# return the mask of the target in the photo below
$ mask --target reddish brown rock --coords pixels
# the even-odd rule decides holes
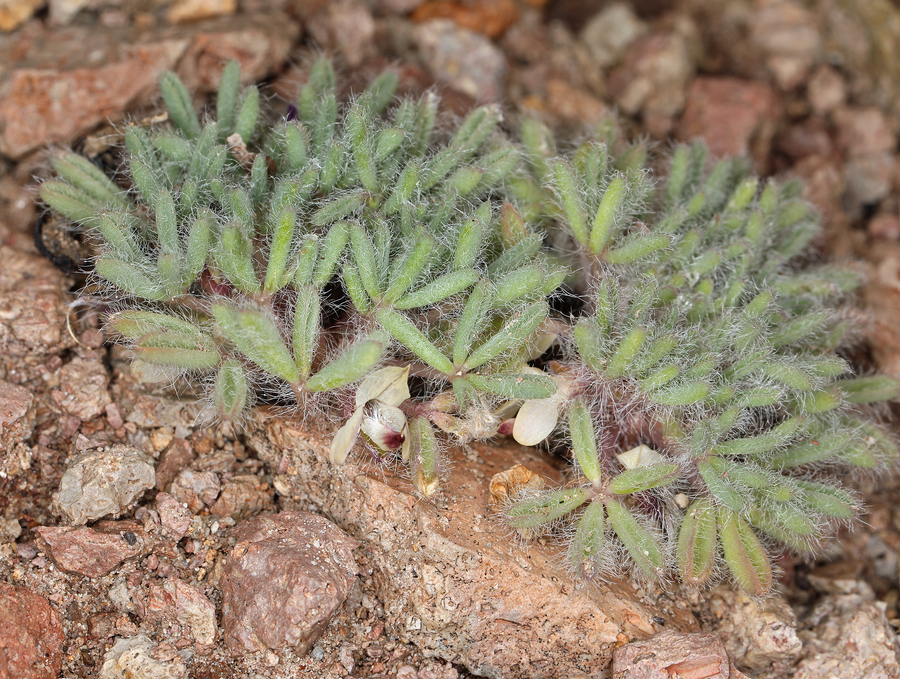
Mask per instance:
[[[691,85],[686,106],[677,131],[678,138],[686,142],[700,137],[705,140],[712,155],[716,157],[740,155],[751,156],[759,168],[764,167],[768,157],[772,137],[781,113],[780,99],[775,91],[765,84],[733,78],[732,77],[696,77]]]
[[[273,493],[271,486],[253,475],[241,475],[235,477],[224,485],[216,502],[210,509],[211,514],[217,516],[229,516],[237,522],[259,513],[265,509],[275,509],[272,505]]]
[[[156,466],[156,490],[165,490],[179,473],[191,463],[194,457],[193,445],[185,439],[175,438],[169,444],[161,453]]]
[[[900,240],[900,220],[897,215],[891,213],[883,212],[874,216],[867,225],[867,231],[869,235],[875,238],[880,238],[892,240]]]
[[[56,679],[62,669],[63,657],[62,646],[65,636],[56,613],[45,598],[23,587],[17,587],[0,582],[0,679]]]
[[[810,117],[805,120],[791,126],[776,137],[775,146],[776,150],[786,155],[794,161],[813,155],[824,157],[830,157],[833,153],[833,145],[827,123],[820,117]]]
[[[684,633],[668,630],[647,639],[631,642],[613,651],[612,672],[613,679],[669,679],[676,676],[686,679],[728,679],[731,675],[731,666],[725,647],[715,634]]]
[[[94,578],[106,575],[124,561],[147,553],[150,548],[150,541],[138,523],[131,521],[103,522],[102,529],[61,527],[41,527],[35,530],[40,542],[58,567],[65,571]]]
[[[304,655],[324,631],[332,617],[343,602],[356,579],[357,567],[351,551],[358,543],[326,519],[307,512],[283,512],[278,514],[260,515],[239,525],[234,532],[236,543],[226,559],[220,585],[222,593],[222,621],[226,644],[232,653],[293,647],[298,654]]]
[[[117,117],[137,99],[152,92],[161,73],[173,66],[187,45],[182,39],[151,44],[125,46],[119,61],[96,68],[80,68],[61,72],[55,69],[25,68],[15,70],[0,92],[0,119],[5,125],[0,141],[0,152],[17,159],[46,142],[66,142],[82,135],[109,117]]]
[[[193,513],[197,513],[214,504],[221,489],[221,483],[217,474],[211,471],[200,472],[187,469],[179,473],[170,485],[169,492],[177,501],[185,504]]]
[[[463,2],[452,0],[429,0],[416,8],[411,17],[412,21],[419,22],[440,18],[450,19],[459,26],[481,33],[493,39],[500,37],[518,18],[518,11],[514,0],[478,0]]]
[[[9,476],[19,473],[28,467],[27,461],[30,461],[30,453],[25,443],[32,433],[35,416],[34,399],[32,394],[25,388],[0,380],[0,470]]]

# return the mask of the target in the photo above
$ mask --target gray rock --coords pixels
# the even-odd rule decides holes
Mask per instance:
[[[458,26],[451,19],[436,19],[420,23],[413,31],[425,66],[434,77],[445,82],[455,89],[480,101],[497,101],[502,95],[507,69],[506,61],[502,51],[483,35]]]
[[[108,370],[98,357],[86,358],[76,357],[60,369],[60,387],[51,393],[52,403],[63,412],[84,421],[89,420],[104,412],[107,405],[112,402],[108,391],[109,377]]]
[[[840,677],[844,679],[895,679],[900,676],[900,662],[898,658],[897,635],[885,616],[885,603],[868,601],[857,595],[832,595],[824,598],[813,610],[805,621],[812,631],[805,639],[803,656],[796,668],[793,679],[821,679],[825,677]]]
[[[222,594],[222,622],[227,647],[236,655],[247,651],[276,650],[292,647],[300,656],[309,651],[345,599],[356,579],[357,567],[351,551],[358,543],[325,518],[306,512],[283,512],[278,514],[260,515],[239,525],[234,531],[235,545],[226,558],[220,583]]]
[[[161,662],[150,656],[155,646],[148,637],[143,633],[134,637],[119,639],[105,655],[98,679],[186,679],[188,675],[187,669],[180,657],[176,656],[171,662]]]
[[[155,485],[155,473],[152,461],[138,449],[124,445],[115,445],[108,448],[87,451],[77,456],[72,460],[62,478],[59,490],[54,496],[54,507],[74,525],[79,525],[105,517],[117,517],[127,510],[145,491]]]
[[[896,164],[895,157],[888,152],[852,158],[844,165],[845,190],[842,198],[845,208],[851,214],[858,214],[862,206],[878,203],[889,194],[893,185]]]
[[[197,513],[215,503],[221,489],[221,482],[217,474],[211,471],[195,471],[188,469],[177,474],[168,491],[179,502],[185,504],[190,511]]]
[[[801,653],[802,643],[797,633],[797,621],[792,609],[780,596],[774,595],[763,601],[756,601],[742,592],[729,587],[718,587],[708,595],[711,613],[720,619],[711,627],[720,638],[738,666],[743,670],[754,673],[773,670],[784,671],[790,668]]]
[[[618,2],[608,5],[588,20],[578,37],[599,68],[609,68],[621,59],[629,45],[636,39],[647,32],[648,26],[634,12],[630,4]]]

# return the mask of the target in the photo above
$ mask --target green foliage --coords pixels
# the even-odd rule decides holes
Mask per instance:
[[[723,565],[741,588],[761,597],[771,588],[772,570],[764,545],[774,541],[803,552],[813,551],[837,523],[855,518],[859,501],[822,470],[884,468],[898,457],[893,441],[876,423],[869,405],[897,398],[900,384],[884,375],[854,376],[838,351],[851,323],[837,306],[861,282],[856,272],[831,265],[804,269],[795,260],[816,234],[816,222],[793,185],[760,184],[741,160],[724,160],[709,168],[703,144],[674,148],[665,181],[651,178],[644,145],[623,143],[607,120],[572,153],[562,157],[550,131],[534,119],[523,122],[518,143],[500,133],[501,112],[492,105],[473,110],[445,144],[436,143],[437,98],[394,101],[397,76],[384,73],[352,102],[338,102],[332,65],[324,59],[315,63],[297,101],[297,118],[263,126],[259,90],[241,87],[237,63],[224,68],[214,118],[196,113],[187,89],[173,73],[159,82],[171,125],[127,127],[120,171],[126,191],[85,158],[67,152],[51,160],[57,177],[40,187],[43,202],[82,227],[97,246],[96,276],[118,303],[107,324],[148,375],[193,378],[206,387],[217,418],[236,421],[262,396],[273,393],[298,405],[356,402],[354,412],[334,438],[330,459],[341,464],[360,437],[380,460],[397,457],[407,464],[416,490],[426,496],[438,491],[445,436],[461,441],[490,438],[517,412],[512,435],[532,445],[555,431],[570,437],[577,480],[564,489],[546,489],[513,500],[505,511],[509,525],[528,535],[562,527],[572,538],[568,562],[581,577],[595,577],[621,548],[648,578],[676,572],[687,585],[703,586]],[[562,285],[574,293],[571,314],[555,311],[554,297]],[[410,396],[409,374],[425,384]]]

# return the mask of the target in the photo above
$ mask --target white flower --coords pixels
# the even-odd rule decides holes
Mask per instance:
[[[384,367],[373,372],[362,381],[356,393],[354,413],[345,424],[336,434],[331,445],[330,458],[333,463],[342,465],[356,441],[361,430],[368,440],[375,446],[384,451],[392,451],[404,446],[408,437],[408,428],[405,415],[397,406],[410,398],[407,381],[410,367]]]
[[[565,374],[555,374],[550,376],[556,384],[556,392],[550,397],[543,399],[526,400],[522,405],[515,418],[512,435],[516,441],[522,445],[531,446],[537,445],[551,434],[558,422],[560,409],[568,400],[575,385],[571,378]],[[530,369],[539,374],[545,374],[537,369]]]

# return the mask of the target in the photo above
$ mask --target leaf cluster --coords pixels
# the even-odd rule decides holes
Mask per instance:
[[[500,130],[501,112],[494,105],[474,109],[447,138],[439,134],[437,97],[395,100],[397,76],[386,72],[346,103],[337,100],[334,67],[323,59],[314,64],[291,117],[262,126],[258,89],[242,86],[236,62],[224,68],[213,118],[198,115],[181,80],[165,73],[160,84],[169,124],[127,127],[119,182],[85,159],[69,152],[51,160],[58,178],[41,185],[43,202],[81,226],[97,242],[96,274],[120,302],[108,326],[132,351],[137,368],[145,375],[186,376],[206,385],[218,418],[236,421],[266,389],[303,407],[311,395],[334,395],[356,388],[354,414],[335,438],[331,460],[342,462],[360,437],[378,460],[400,453],[420,493],[431,494],[439,487],[441,437],[467,441],[507,433],[532,446],[556,432],[568,433],[580,483],[515,500],[506,511],[510,526],[529,534],[569,523],[571,568],[586,578],[598,572],[615,541],[642,572],[664,578],[673,568],[685,583],[701,585],[724,563],[742,589],[763,596],[772,585],[769,542],[811,552],[835,524],[855,517],[859,501],[822,471],[844,467],[874,469],[893,463],[897,448],[872,418],[869,404],[896,398],[900,385],[885,376],[855,377],[838,352],[847,342],[854,318],[838,305],[861,281],[850,268],[797,266],[818,225],[794,184],[761,183],[738,158],[710,164],[702,144],[675,148],[660,181],[653,181],[644,145],[623,143],[608,120],[570,154],[559,154],[551,132],[535,120],[525,121],[516,142]],[[563,288],[572,302],[565,314],[558,302]]]

